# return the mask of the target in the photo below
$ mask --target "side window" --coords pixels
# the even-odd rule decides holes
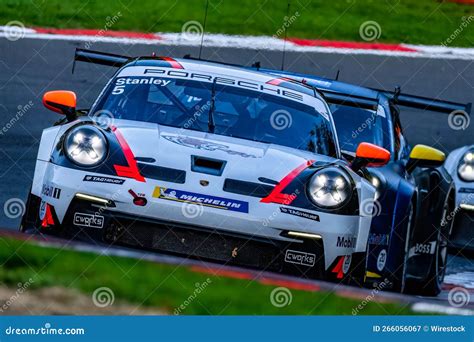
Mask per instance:
[[[400,119],[400,111],[398,107],[392,104],[390,107],[393,114],[392,116],[393,120],[394,140],[395,146],[396,160],[404,159],[409,154],[408,148],[408,144],[404,136],[402,127]]]

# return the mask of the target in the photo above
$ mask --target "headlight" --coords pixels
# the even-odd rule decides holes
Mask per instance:
[[[458,172],[460,178],[465,181],[474,181],[474,151],[467,151],[469,152],[465,153],[459,165]]]
[[[336,167],[330,167],[321,170],[315,173],[310,180],[308,188],[309,195],[316,205],[323,208],[335,208],[341,206],[349,200],[352,194],[352,190],[351,183],[346,174]]]
[[[65,151],[68,158],[79,166],[93,166],[98,164],[105,159],[107,152],[107,142],[104,136],[99,129],[91,126],[81,126],[73,129],[69,132],[65,140],[64,145]]]
[[[375,194],[375,200],[379,199],[382,193],[385,181],[383,177],[375,174],[371,172],[369,177],[368,178],[368,179],[375,188],[376,189]]]

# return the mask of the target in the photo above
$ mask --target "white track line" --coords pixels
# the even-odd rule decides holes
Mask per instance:
[[[404,44],[400,45],[417,51],[415,52],[369,49],[356,49],[298,45],[287,40],[286,45],[286,50],[293,52],[313,52],[333,54],[390,56],[401,57],[447,59],[474,60],[474,48],[453,48],[438,46],[406,45]],[[98,35],[71,35],[38,33],[32,29],[25,29],[21,34],[21,39],[27,39],[55,40],[85,42],[90,47],[96,43],[109,43],[133,45],[135,44],[152,45],[181,46],[189,46],[196,47],[200,45],[201,41],[200,36],[190,36],[179,33],[156,33],[156,39],[152,38],[132,38],[110,37]],[[204,47],[230,48],[260,50],[281,51],[285,42],[281,39],[267,36],[244,36],[217,34],[206,34],[204,38]],[[8,27],[4,26],[0,26],[0,37],[8,39],[11,34]]]

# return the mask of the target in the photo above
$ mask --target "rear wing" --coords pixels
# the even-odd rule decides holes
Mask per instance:
[[[74,72],[75,66],[76,61],[84,62],[115,67],[120,67],[134,59],[132,57],[113,54],[96,51],[88,50],[84,49],[76,48],[73,65],[72,72]]]
[[[443,113],[450,113],[456,111],[462,111],[469,115],[471,111],[472,107],[472,103],[468,103],[466,104],[423,97],[415,95],[410,95],[401,93],[399,87],[394,91],[389,91],[376,89],[372,89],[384,94],[386,96],[396,104],[403,106],[417,109],[426,110]]]

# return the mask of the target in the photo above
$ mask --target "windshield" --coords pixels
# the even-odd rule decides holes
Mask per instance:
[[[332,111],[341,150],[347,151],[355,153],[358,146],[361,142],[368,142],[385,148],[390,151],[390,138],[387,120],[383,108],[379,106],[379,111],[340,104],[329,104]]]
[[[180,128],[200,131],[261,142],[281,145],[336,157],[336,144],[331,123],[312,107],[283,97],[221,84],[214,84],[214,99],[212,103],[213,84],[209,82],[202,82],[173,78],[141,77],[117,77],[111,84],[94,110],[95,112],[106,111],[115,118],[155,123]],[[214,126],[210,130],[210,118]],[[213,115],[208,115],[211,110]]]

